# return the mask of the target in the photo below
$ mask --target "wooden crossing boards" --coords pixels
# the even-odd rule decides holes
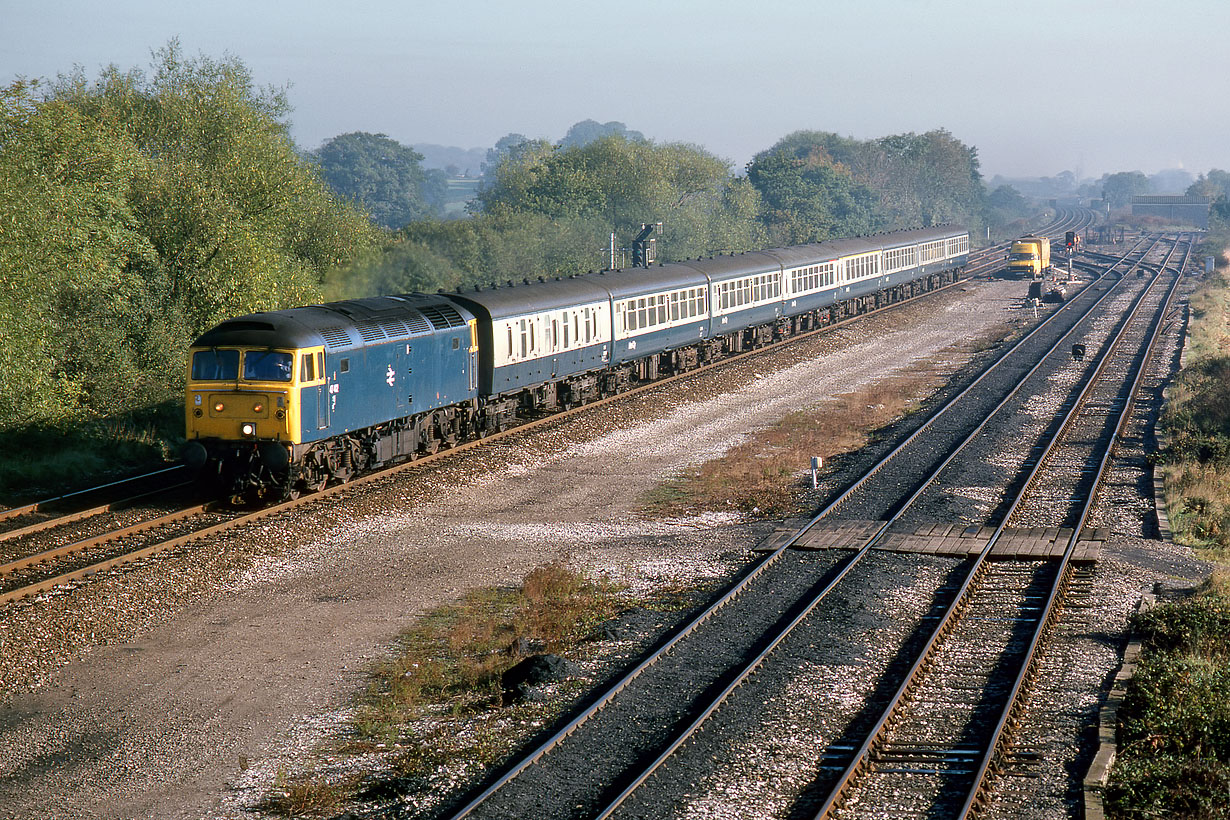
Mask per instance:
[[[994,532],[994,528],[945,524],[928,524],[909,532],[889,531],[875,549],[897,552],[966,557],[977,555],[987,546]],[[1068,528],[1038,528],[1006,529],[992,548],[991,557],[1016,560],[1060,558],[1066,548],[1073,531]],[[792,546],[798,549],[858,549],[884,524],[878,521],[819,522],[797,539]],[[1075,547],[1072,560],[1077,563],[1092,563],[1098,560],[1102,543],[1108,538],[1108,530],[1085,528]],[[757,547],[758,551],[772,550],[790,541],[800,527],[788,523]]]

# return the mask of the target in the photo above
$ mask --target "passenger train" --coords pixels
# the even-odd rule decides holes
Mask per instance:
[[[388,463],[407,459],[508,428],[521,414],[581,405],[663,376],[685,372],[731,354],[759,347],[939,287],[958,278],[968,259],[969,237],[963,228],[937,227],[633,268],[444,293],[374,297],[254,314],[225,321],[200,336],[191,347],[187,378],[185,462],[221,482],[225,495],[252,500],[292,496]]]

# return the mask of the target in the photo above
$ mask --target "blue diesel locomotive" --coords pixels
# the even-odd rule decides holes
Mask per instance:
[[[968,234],[961,228],[937,227],[747,253],[440,294],[375,297],[250,315],[225,321],[193,342],[188,368],[185,462],[219,479],[227,495],[252,499],[291,496],[387,463],[409,458],[504,429],[526,412],[572,407],[620,392],[636,384],[687,371],[737,352],[759,347],[933,289],[958,277],[968,258]]]

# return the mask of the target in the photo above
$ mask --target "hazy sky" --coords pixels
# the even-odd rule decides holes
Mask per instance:
[[[1086,177],[1109,171],[1230,168],[1230,4],[1224,0],[742,0],[625,0],[603,4],[584,0],[192,0],[0,0],[0,82],[68,73],[77,64],[93,80],[102,66],[149,68],[153,51],[178,37],[187,56],[238,57],[260,84],[288,87],[294,138],[307,149],[350,131],[382,132],[399,141],[486,148],[510,131],[557,140],[579,119],[618,120],[655,140],[695,142],[739,167],[795,129],[825,130],[862,139],[943,128],[978,150],[984,175],[1051,175],[1067,169]]]

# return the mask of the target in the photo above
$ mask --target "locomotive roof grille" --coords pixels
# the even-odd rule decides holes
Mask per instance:
[[[395,338],[409,336],[410,332],[402,321],[395,319],[381,321],[381,327],[388,338]]]
[[[374,342],[386,338],[385,332],[377,322],[364,322],[355,324],[356,330],[358,330],[364,342]]]
[[[318,331],[325,341],[327,346],[332,349],[345,348],[352,345],[351,338],[343,327],[334,327],[320,328]]]
[[[407,310],[403,316],[403,318],[408,326],[408,332],[412,334],[419,334],[430,333],[432,328],[430,324],[424,316],[417,310]]]
[[[420,306],[420,310],[434,328],[442,330],[462,326],[466,324],[459,313],[450,305],[444,304]]]

